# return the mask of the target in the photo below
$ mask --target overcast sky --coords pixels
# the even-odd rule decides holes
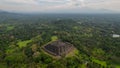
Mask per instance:
[[[120,12],[120,0],[0,0],[0,9],[3,10],[11,11],[16,12],[63,12],[61,13],[68,12],[90,12],[88,11],[95,12],[103,11],[112,12],[110,11],[115,12]]]

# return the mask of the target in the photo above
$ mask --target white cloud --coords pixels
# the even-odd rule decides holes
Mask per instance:
[[[120,6],[119,8],[120,4],[120,0],[0,0],[0,9],[12,11],[16,11],[27,12],[33,12],[37,11],[35,12],[39,11],[37,12],[41,11],[39,12],[50,11],[64,10],[76,8],[77,9],[85,8],[88,9],[86,8],[99,9],[106,9],[110,10],[117,11],[119,12],[120,10]]]
[[[5,0],[2,2],[7,3],[11,3],[14,4],[12,3],[16,4],[14,3],[19,4],[35,4],[37,3],[33,0]]]
[[[105,0],[107,1],[103,0],[105,1],[101,0],[100,2],[98,1],[99,2],[94,2],[88,3],[90,2],[86,3],[86,7],[89,7],[95,9],[106,9],[114,11],[119,11],[120,13],[120,0]]]

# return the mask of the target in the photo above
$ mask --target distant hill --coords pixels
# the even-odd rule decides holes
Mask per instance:
[[[4,18],[17,18],[22,16],[26,16],[24,14],[11,12],[2,10],[0,10],[0,19],[2,16],[2,20]]]
[[[1,19],[0,23],[6,22],[8,19],[13,19],[11,20],[15,19],[18,19],[24,17],[22,16],[26,16],[25,15],[14,13],[9,12],[1,10],[0,11],[0,19]]]

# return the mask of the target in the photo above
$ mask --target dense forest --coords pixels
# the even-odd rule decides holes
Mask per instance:
[[[116,34],[120,35],[120,15],[114,14],[85,14],[44,14],[34,15],[6,13],[0,13],[0,68],[120,68],[120,37],[114,38],[112,34]],[[58,59],[51,56],[45,53],[41,48],[44,45],[52,41],[57,40],[55,39],[60,39],[60,40],[68,42],[74,45],[74,46],[77,50],[77,54],[76,52],[74,52],[75,54],[71,56],[62,56],[62,57]]]

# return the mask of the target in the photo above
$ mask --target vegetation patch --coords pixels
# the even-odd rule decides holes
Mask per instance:
[[[28,43],[32,42],[32,40],[28,40],[24,41],[20,41],[17,43],[20,48],[26,47]]]
[[[54,41],[58,40],[58,37],[57,36],[53,36],[52,35],[51,40]]]
[[[11,54],[6,57],[5,56],[5,61],[10,62],[23,62],[24,61],[26,57],[23,53],[19,52],[20,53],[15,53]]]
[[[116,68],[120,68],[120,65],[116,65]]]
[[[6,64],[4,63],[0,63],[0,68],[7,68]]]
[[[7,26],[7,31],[13,30],[14,28],[14,26]]]
[[[71,52],[66,55],[66,57],[72,57],[78,54],[79,52],[75,47]]]
[[[61,14],[57,16],[53,14],[53,15],[46,16],[48,15],[43,16],[39,15],[35,16],[29,15],[28,16],[23,14],[23,15],[9,14],[11,15],[4,14],[0,15],[0,64],[0,68],[21,68],[19,67],[26,68],[120,68],[120,63],[119,59],[120,55],[120,38],[113,38],[111,35],[116,34],[120,35],[120,17],[115,15],[95,15],[75,15],[64,15],[64,16]],[[51,55],[43,50],[42,47],[59,39],[65,42],[67,42],[73,44],[76,48],[75,50],[71,50],[67,55],[68,56],[64,55],[57,59],[54,59],[54,56]],[[62,18],[58,20],[57,21],[58,18]],[[18,41],[21,40],[23,41]]]
[[[92,62],[94,62],[101,65],[102,66],[106,67],[107,65],[105,61],[101,61],[96,59],[92,57]]]
[[[10,54],[14,52],[16,50],[14,49],[7,49],[6,52],[6,54]]]

